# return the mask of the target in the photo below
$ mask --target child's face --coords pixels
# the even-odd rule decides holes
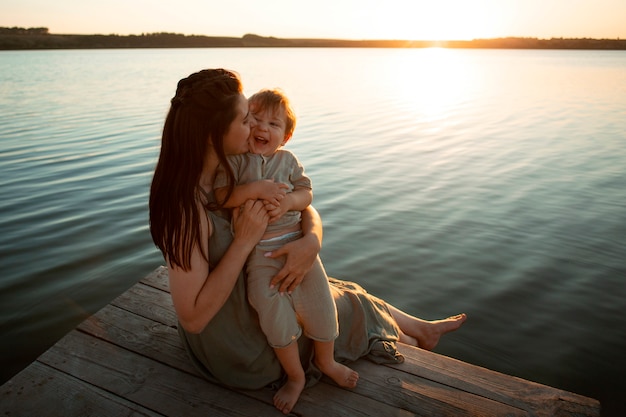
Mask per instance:
[[[289,139],[285,133],[286,123],[285,110],[281,107],[274,109],[264,109],[259,111],[251,106],[251,112],[256,121],[256,125],[251,129],[250,152],[267,156],[272,155],[277,149],[285,144]]]

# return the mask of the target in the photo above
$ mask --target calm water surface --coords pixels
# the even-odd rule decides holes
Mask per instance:
[[[163,262],[150,240],[147,222],[147,192],[158,153],[162,122],[178,79],[206,67],[228,67],[241,73],[248,95],[263,87],[282,87],[293,100],[300,119],[289,147],[300,156],[314,182],[315,202],[326,226],[322,259],[331,276],[354,280],[398,307],[425,318],[438,318],[464,311],[470,316],[467,325],[441,342],[436,351],[468,362],[600,399],[606,416],[625,414],[626,368],[626,126],[626,56],[625,52],[573,51],[314,49],[180,49],[172,50],[124,50],[0,52],[0,321],[2,382],[14,374],[72,328]]]

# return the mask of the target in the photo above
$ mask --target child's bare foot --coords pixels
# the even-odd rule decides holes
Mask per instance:
[[[355,388],[357,384],[359,378],[359,374],[355,371],[348,367],[336,362],[334,360],[327,365],[323,365],[320,363],[316,363],[316,364],[324,374],[328,376],[336,383],[340,386],[346,388]]]
[[[289,414],[295,405],[305,385],[305,379],[288,379],[286,383],[280,388],[273,398],[273,401],[276,408],[285,414]]]

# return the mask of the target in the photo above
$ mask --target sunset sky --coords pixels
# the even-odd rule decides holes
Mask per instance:
[[[395,39],[430,40],[462,40],[513,36],[545,38],[557,37],[626,39],[626,0],[338,0],[319,0],[306,2],[294,0],[97,0],[0,0],[0,27],[46,27],[54,34],[135,34],[161,32],[240,37],[247,33],[288,38]]]

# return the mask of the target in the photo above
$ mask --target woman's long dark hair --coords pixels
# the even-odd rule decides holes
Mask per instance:
[[[201,215],[197,205],[199,183],[205,159],[209,152],[215,152],[229,177],[229,195],[234,183],[234,177],[225,156],[223,139],[236,115],[236,107],[239,96],[242,92],[241,81],[236,73],[222,69],[209,69],[200,71],[180,80],[164,125],[160,154],[151,185],[149,204],[150,228],[153,241],[170,263],[185,270],[191,268],[191,255],[194,243],[203,248],[200,235]]]

